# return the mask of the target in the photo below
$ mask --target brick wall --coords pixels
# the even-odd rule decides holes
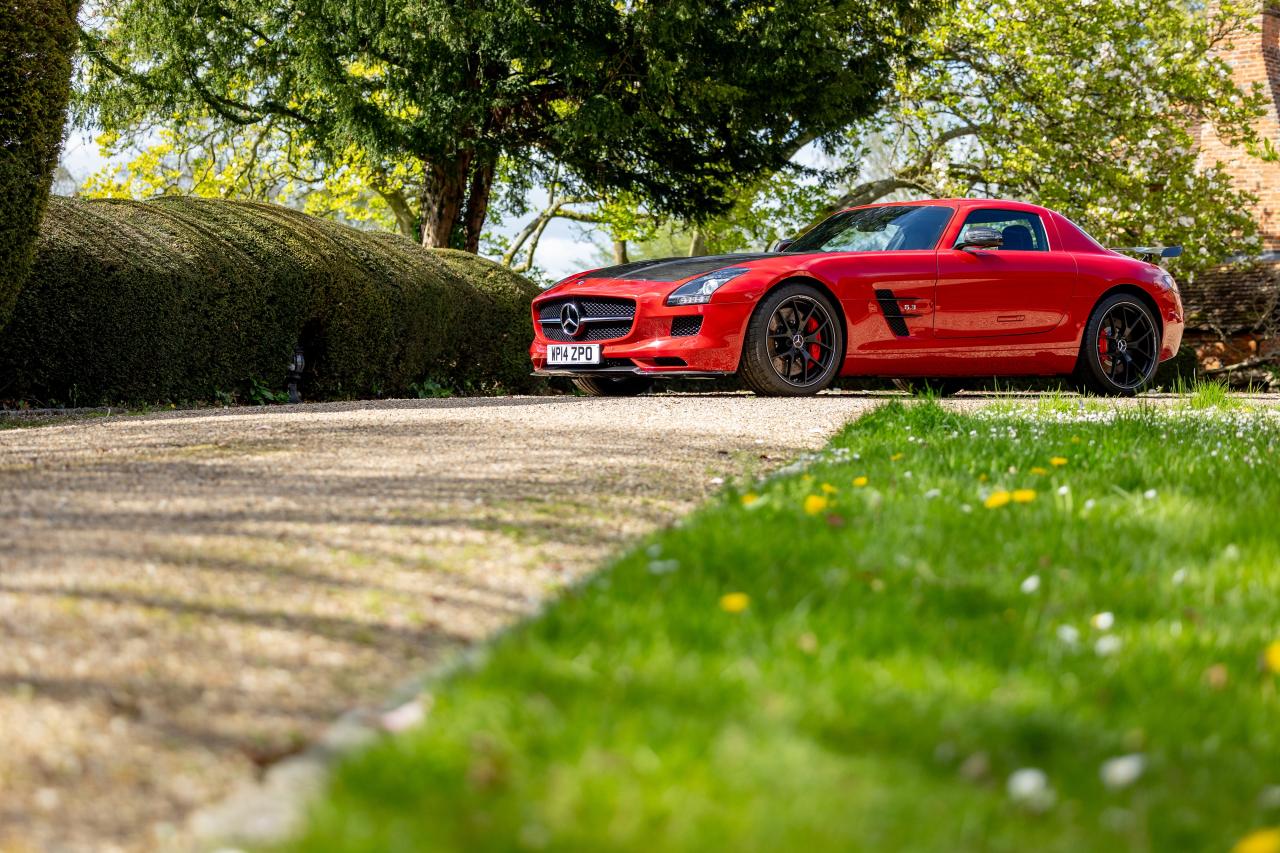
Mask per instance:
[[[1277,108],[1280,98],[1280,10],[1268,7],[1260,9],[1256,22],[1258,32],[1239,34],[1230,46],[1218,52],[1231,65],[1236,84],[1248,91],[1257,83],[1268,100],[1267,113],[1257,124],[1259,135],[1280,142],[1280,113]],[[1208,126],[1199,132],[1200,162],[1203,167],[1220,161],[1228,170],[1236,187],[1254,194],[1259,199],[1255,213],[1263,241],[1262,249],[1266,252],[1280,252],[1280,163],[1263,162],[1241,150],[1227,145]]]
[[[1201,368],[1205,370],[1213,370],[1249,362],[1259,358],[1273,358],[1280,355],[1280,340],[1251,333],[1243,332],[1221,336],[1208,331],[1192,330],[1184,336],[1183,345],[1194,348]]]

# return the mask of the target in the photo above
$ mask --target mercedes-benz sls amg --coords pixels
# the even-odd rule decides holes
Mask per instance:
[[[1177,284],[1159,262],[1181,250],[1157,247],[1130,249],[1138,258],[1105,248],[1059,212],[1009,200],[944,199],[871,205],[843,210],[771,252],[641,261],[574,274],[541,293],[531,305],[535,336],[530,353],[537,374],[571,376],[583,392],[599,395],[637,395],[664,378],[738,375],[746,386],[761,395],[809,395],[828,387],[838,376],[879,376],[904,381],[926,381],[943,394],[976,377],[1063,376],[1104,395],[1132,395],[1150,381],[1159,363],[1177,353],[1185,324]]]

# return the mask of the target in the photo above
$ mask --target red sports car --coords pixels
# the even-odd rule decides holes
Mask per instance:
[[[1175,279],[1157,263],[1181,249],[1139,248],[1140,260],[1103,247],[1065,217],[1046,208],[1012,201],[945,199],[864,206],[840,211],[793,241],[781,241],[773,252],[642,261],[575,274],[548,289],[532,302],[535,338],[530,351],[537,374],[572,376],[581,390],[596,395],[637,395],[663,377],[705,377],[738,374],[747,387],[762,395],[811,395],[827,387],[838,376],[878,376],[927,381],[945,394],[966,377],[1071,376],[1098,393],[1130,396],[1150,380],[1159,362],[1175,355],[1184,331],[1183,311]]]

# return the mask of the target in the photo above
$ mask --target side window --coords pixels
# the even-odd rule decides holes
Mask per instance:
[[[962,242],[972,227],[994,228],[1002,234],[1003,240],[1002,251],[1048,251],[1048,245],[1044,228],[1040,216],[1034,213],[1019,211],[991,209],[979,209],[971,212],[967,217],[960,233],[957,243]]]

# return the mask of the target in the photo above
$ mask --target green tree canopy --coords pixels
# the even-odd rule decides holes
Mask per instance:
[[[1185,244],[1191,251],[1183,265],[1211,264],[1251,248],[1254,231],[1248,195],[1234,190],[1219,164],[1199,162],[1197,139],[1203,127],[1213,127],[1222,138],[1247,145],[1258,144],[1253,122],[1262,112],[1259,92],[1241,92],[1215,49],[1249,33],[1258,4],[1228,0],[1205,5],[1186,0],[961,0],[936,19],[926,34],[924,61],[900,67],[886,110],[853,130],[854,145],[872,147],[860,183],[839,198],[834,206],[867,203],[895,194],[938,196],[1010,196],[1057,208],[1112,245],[1158,242]]]
[[[740,183],[781,167],[807,141],[836,133],[877,109],[897,62],[907,53],[937,0],[637,0],[497,0],[481,3],[441,0],[126,0],[103,7],[85,35],[90,44],[82,104],[107,131],[122,133],[196,121],[214,130],[265,129],[277,145],[295,146],[315,163],[366,170],[399,220],[412,216],[424,244],[478,246],[498,165],[505,160],[517,169],[553,163],[593,197],[630,193],[661,214],[695,220],[727,210]]]
[[[1220,164],[1201,161],[1196,141],[1207,126],[1224,138],[1267,152],[1267,140],[1258,140],[1253,123],[1262,112],[1259,92],[1242,92],[1232,81],[1230,67],[1214,54],[1218,48],[1251,35],[1259,4],[1227,0],[1208,5],[1187,0],[960,0],[933,19],[923,38],[924,50],[911,62],[896,65],[894,88],[880,113],[851,127],[843,157],[859,180],[841,192],[827,193],[816,219],[840,207],[898,198],[962,196],[1019,198],[1061,210],[1109,245],[1184,244],[1189,252],[1177,262],[1179,270],[1193,272],[1255,248],[1250,195],[1234,189]],[[710,246],[758,249],[769,232],[781,236],[795,220],[770,205],[794,179],[783,174],[771,182],[769,194],[746,195],[726,215],[702,224]],[[814,185],[805,198],[811,203],[825,195],[824,187]]]

